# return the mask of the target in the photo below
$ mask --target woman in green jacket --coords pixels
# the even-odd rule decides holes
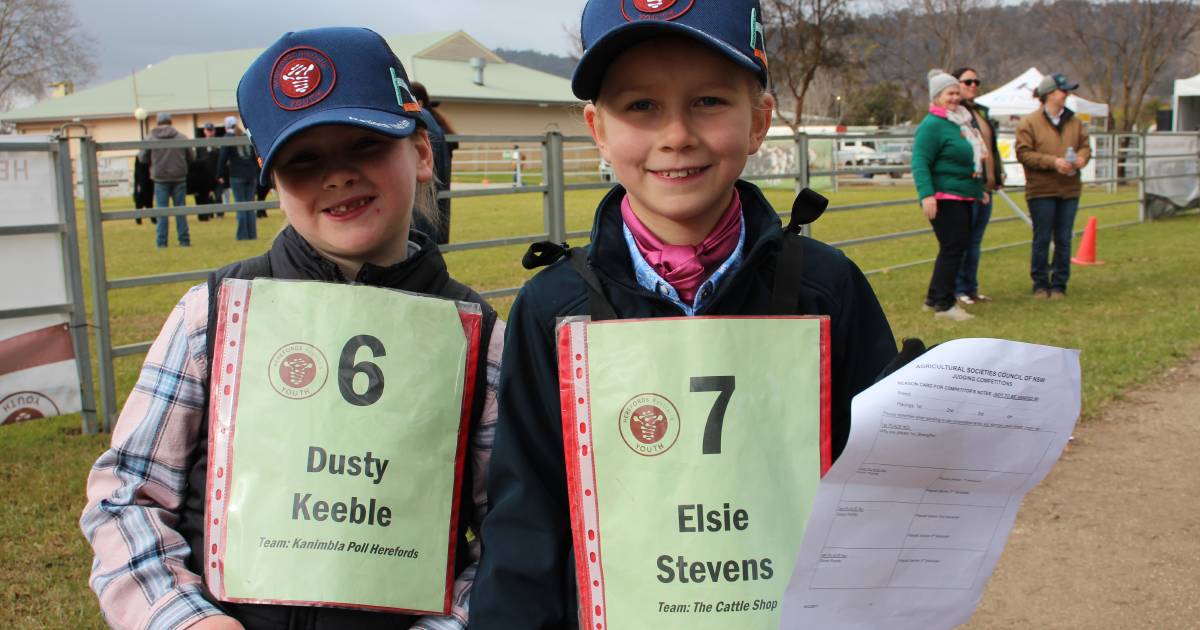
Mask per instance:
[[[912,171],[924,215],[933,227],[940,245],[924,306],[934,311],[935,318],[963,321],[974,317],[957,304],[955,296],[955,281],[970,235],[972,218],[971,207],[976,200],[989,201],[983,185],[983,168],[986,149],[978,131],[971,123],[971,113],[960,106],[961,94],[958,79],[940,70],[932,70],[929,74],[930,112],[918,127],[913,149]]]

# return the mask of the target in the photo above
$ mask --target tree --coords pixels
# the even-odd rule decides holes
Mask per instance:
[[[1169,63],[1183,52],[1188,51],[1200,28],[1200,14],[1193,0],[1174,0],[1110,2],[1089,2],[1082,0],[1059,0],[1052,3],[1042,2],[1034,6],[1034,13],[1045,26],[1051,49],[1061,55],[1089,97],[1109,105],[1111,118],[1120,131],[1130,131],[1136,124],[1150,90]]]
[[[0,109],[7,109],[16,97],[29,96],[36,98],[44,96],[48,86],[56,82],[84,80],[95,70],[89,55],[94,44],[81,30],[79,24],[66,0],[0,0]]]
[[[872,85],[849,96],[850,106],[845,116],[845,123],[852,125],[890,125],[910,120],[914,113],[913,105],[907,94],[899,84],[892,82],[884,82]]]
[[[801,126],[806,98],[819,71],[843,68],[850,60],[843,45],[852,31],[854,23],[848,11],[850,0],[767,0],[763,4],[770,77],[776,92],[776,111],[794,132]]]
[[[968,65],[979,68],[997,51],[998,43],[1012,43],[1013,34],[997,29],[997,18],[1003,10],[997,0],[884,0],[887,11],[862,20],[862,30],[868,42],[855,48],[861,52],[860,64],[870,83],[897,81],[915,102],[927,100],[927,71],[937,68],[949,72],[958,67]],[[1008,68],[984,67],[980,71],[996,73],[1007,72]],[[1017,48],[1005,50],[1002,56],[1008,59],[1021,51]]]

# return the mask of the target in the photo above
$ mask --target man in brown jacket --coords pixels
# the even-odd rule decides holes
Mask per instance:
[[[1082,187],[1080,173],[1092,156],[1088,136],[1081,122],[1065,104],[1068,93],[1078,87],[1061,74],[1045,76],[1034,92],[1044,106],[1020,120],[1016,133],[1016,156],[1024,169],[1026,180],[1026,198],[1033,225],[1031,272],[1034,298],[1065,299],[1070,269],[1071,246],[1074,222]],[[1054,245],[1053,261],[1048,271],[1049,246],[1052,238]]]

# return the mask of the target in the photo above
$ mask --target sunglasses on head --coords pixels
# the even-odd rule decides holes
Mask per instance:
[[[960,81],[960,82],[966,85],[977,86],[981,85],[981,81],[978,79],[964,79]]]

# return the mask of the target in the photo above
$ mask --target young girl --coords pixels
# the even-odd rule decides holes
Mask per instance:
[[[583,12],[582,33],[586,51],[573,77],[574,94],[588,102],[584,114],[602,157],[610,163],[621,185],[608,194],[597,209],[587,261],[600,285],[602,296],[619,318],[769,314],[783,233],[777,213],[754,185],[737,180],[749,156],[758,150],[770,126],[774,100],[765,91],[767,72],[759,5],[755,0],[647,3],[641,0],[590,0]],[[510,312],[510,335],[500,385],[500,416],[489,484],[490,510],[482,532],[485,551],[471,599],[473,629],[559,628],[576,625],[576,588],[561,426],[555,327],[558,317],[595,314],[585,279],[564,259],[544,270],[526,284]],[[840,251],[806,239],[800,293],[811,313],[831,316],[833,451],[839,454],[848,435],[851,397],[871,384],[896,353],[892,332],[864,275]]]
[[[152,348],[114,430],[112,446],[95,464],[87,484],[88,501],[80,526],[95,551],[91,580],[107,622],[116,628],[464,628],[466,621],[466,600],[478,556],[477,543],[467,548],[487,503],[482,490],[496,411],[494,386],[504,326],[478,295],[450,278],[439,250],[426,236],[409,230],[413,210],[432,211],[432,153],[419,106],[408,90],[406,72],[380,35],[365,29],[331,28],[289,33],[266,50],[248,69],[238,88],[239,109],[262,159],[264,179],[274,184],[289,224],[265,255],[218,270],[207,284],[190,289],[173,311]],[[477,302],[485,312],[482,351],[470,432],[471,458],[459,496],[467,496],[457,527],[458,548],[453,613],[450,617],[422,617],[334,609],[219,603],[200,576],[203,558],[208,422],[206,413],[212,352],[213,292],[223,278],[258,277],[364,284]],[[298,53],[304,63],[291,64]]]

